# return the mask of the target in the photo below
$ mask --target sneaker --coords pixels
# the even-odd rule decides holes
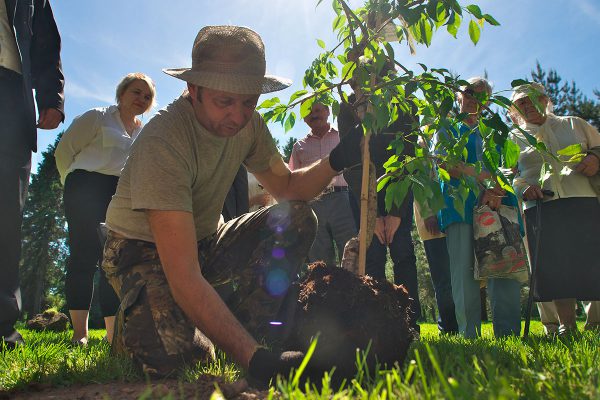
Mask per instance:
[[[576,326],[570,326],[560,325],[558,332],[558,336],[561,337],[569,337],[577,335],[578,331]]]
[[[557,324],[544,324],[544,331],[546,336],[551,337],[556,337],[559,333],[559,325]]]

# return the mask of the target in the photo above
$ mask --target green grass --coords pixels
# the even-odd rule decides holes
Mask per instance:
[[[414,344],[404,365],[391,370],[379,371],[371,378],[365,370],[338,390],[331,389],[326,378],[320,390],[303,387],[290,381],[278,382],[276,388],[281,393],[273,397],[319,399],[346,398],[381,399],[600,399],[600,335],[596,332],[583,332],[575,337],[552,339],[543,337],[541,323],[533,321],[530,339],[510,338],[497,340],[493,338],[491,324],[484,324],[482,339],[468,340],[455,336],[439,336],[435,324],[422,324],[422,340]],[[0,353],[0,388],[22,390],[34,383],[55,386],[69,386],[73,384],[146,381],[145,377],[133,370],[128,361],[110,356],[109,347],[102,339],[105,331],[92,331],[88,348],[73,347],[69,345],[70,333],[39,333],[21,330],[28,345]],[[235,380],[240,374],[236,367],[221,356],[215,363],[189,368],[181,379],[192,382],[199,374],[208,373],[225,376],[227,380]]]

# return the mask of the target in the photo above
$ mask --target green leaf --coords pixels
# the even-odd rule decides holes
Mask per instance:
[[[504,164],[506,168],[512,168],[516,166],[520,153],[520,146],[510,140],[506,140],[502,148],[504,160]]]
[[[336,15],[340,15],[343,11],[343,9],[341,5],[340,5],[338,1],[334,0],[333,2],[332,0],[332,7],[336,14]],[[322,0],[319,0],[319,3],[317,4],[320,4]]]
[[[446,118],[449,112],[452,108],[454,103],[454,99],[450,96],[448,96],[443,99],[439,109],[440,117],[442,118]]]
[[[586,154],[584,153],[580,153],[572,156],[572,157],[567,160],[567,163],[578,163],[582,161],[585,158]]]
[[[482,19],[483,17],[480,7],[474,4],[470,5],[469,5],[466,7],[469,12],[476,18],[478,19]]]
[[[509,99],[505,97],[500,95],[497,95],[491,98],[491,99],[494,103],[499,105],[504,108],[509,107],[513,104],[512,103]]]
[[[499,26],[500,24],[499,22],[490,15],[488,14],[484,14],[483,17],[483,19],[491,25],[494,26]]]
[[[431,43],[432,35],[432,26],[429,20],[424,18],[422,18],[419,22],[419,28],[421,35],[421,39],[427,47],[429,47]]]
[[[448,172],[444,168],[440,167],[438,167],[438,175],[442,180],[446,182],[450,181],[451,177]]]
[[[274,98],[267,99],[260,104],[257,108],[258,109],[270,108],[279,103],[280,103],[280,99],[278,97],[274,97]]]
[[[392,60],[396,59],[395,58],[395,53],[390,43],[386,42],[384,44],[385,49],[389,59]]]
[[[312,97],[303,102],[302,103],[300,109],[300,114],[301,118],[305,118],[311,112],[312,106],[316,98]]]
[[[306,368],[306,367],[309,362],[315,351],[320,333],[318,333],[312,341],[307,351],[306,350],[305,356],[301,363],[299,367],[295,370],[293,378],[291,379],[292,383],[292,387],[298,388],[301,376]]]
[[[346,21],[346,19],[345,15],[339,15],[333,20],[332,27],[333,31],[336,31],[342,27],[343,27]]]
[[[454,13],[453,13],[448,22],[447,29],[447,30],[454,38],[458,38],[457,37],[458,30],[461,24],[461,18],[458,14]]]
[[[347,79],[352,76],[357,65],[355,62],[348,62],[343,66],[342,71],[342,75],[341,75],[343,79]]]
[[[402,203],[411,185],[411,181],[405,178],[401,180],[392,183],[387,187],[385,197],[385,202],[386,210],[390,211],[392,203],[399,207]]]
[[[317,39],[317,42],[320,48],[325,49],[326,47],[325,42],[323,40],[319,39]]]
[[[469,24],[469,28],[468,30],[470,39],[475,45],[478,43],[480,36],[480,29],[476,22],[472,19]]]
[[[582,145],[579,143],[575,143],[577,144],[570,145],[564,148],[557,151],[558,156],[559,155],[568,156],[573,156],[582,153]]]
[[[391,176],[387,176],[377,183],[377,190],[378,192],[382,190],[389,181],[391,178]]]
[[[507,135],[509,131],[509,129],[505,122],[502,119],[497,113],[493,113],[491,117],[486,119],[482,120],[483,124],[493,129],[501,132]]]
[[[511,82],[511,87],[514,88],[521,85],[527,84],[531,83],[529,81],[521,79],[516,79],[512,81]]]
[[[426,9],[427,13],[431,18],[436,19],[437,17],[437,8],[439,0],[430,0],[426,6]]]
[[[300,90],[298,91],[297,91],[290,96],[290,99],[288,104],[290,104],[296,100],[297,99],[307,94],[309,92],[306,90]]]
[[[412,80],[405,85],[405,97],[408,97],[416,91],[417,87],[417,82]]]
[[[293,112],[291,112],[288,116],[288,117],[285,121],[284,127],[285,131],[286,132],[287,132],[292,129],[295,123],[296,117],[295,113]]]

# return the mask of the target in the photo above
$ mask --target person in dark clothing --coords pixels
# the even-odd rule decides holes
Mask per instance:
[[[20,256],[22,212],[26,197],[31,166],[31,151],[37,151],[37,136],[36,127],[42,129],[55,129],[64,119],[64,78],[61,68],[60,53],[61,41],[49,2],[45,0],[1,0],[0,5],[0,130],[2,138],[0,142],[0,185],[3,189],[0,198],[0,219],[2,226],[0,233],[0,306],[0,335],[4,344],[10,348],[23,342],[21,335],[15,330],[14,325],[20,315],[21,301],[18,274]],[[39,115],[36,123],[36,107],[33,96],[33,88],[36,94],[35,101]]]
[[[411,191],[408,192],[403,202],[399,207],[394,206],[388,211],[385,206],[385,188],[377,193],[377,216],[374,236],[367,251],[366,268],[366,273],[378,280],[386,280],[385,269],[388,248],[393,262],[394,276],[394,284],[404,285],[412,299],[413,327],[419,330],[416,321],[421,317],[416,266],[416,259],[411,234],[413,222],[413,196]],[[395,122],[381,132],[373,135],[370,140],[370,149],[371,159],[375,166],[376,176],[380,178],[385,172],[383,165],[393,153],[388,147],[392,141],[401,136],[405,137],[403,154],[414,157],[414,146],[411,139],[407,137],[412,129],[412,117],[403,113]],[[338,118],[338,126],[341,138],[354,129],[360,129],[359,120],[350,104],[356,101],[355,95],[351,95],[348,103],[341,103]],[[344,176],[355,198],[360,198],[362,173],[360,166],[345,171]],[[361,222],[357,219],[357,226]]]

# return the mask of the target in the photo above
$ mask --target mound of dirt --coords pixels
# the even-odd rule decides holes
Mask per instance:
[[[48,310],[36,315],[25,323],[27,328],[38,331],[42,331],[46,330],[56,332],[62,332],[67,330],[69,320],[67,316],[63,313],[52,310]]]
[[[334,379],[338,381],[344,378],[352,378],[356,373],[356,349],[370,349],[367,358],[367,365],[372,371],[376,364],[391,366],[395,363],[402,364],[405,358],[411,342],[416,338],[416,334],[409,324],[409,296],[404,287],[385,282],[379,282],[368,276],[358,276],[342,268],[328,267],[322,263],[315,263],[309,267],[309,274],[300,284],[300,293],[291,325],[288,330],[289,335],[282,346],[287,350],[297,350],[306,352],[313,338],[319,333],[317,348],[310,362],[310,367],[328,371],[335,365]]]

